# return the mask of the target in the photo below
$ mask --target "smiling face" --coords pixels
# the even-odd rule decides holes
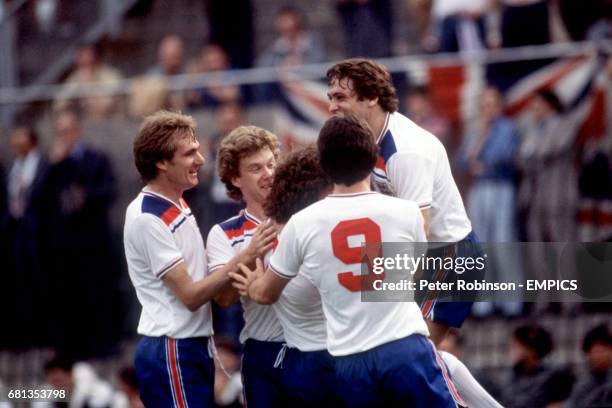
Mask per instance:
[[[328,88],[329,112],[334,115],[341,113],[353,113],[365,120],[369,121],[371,115],[378,103],[378,98],[373,99],[359,98],[354,88],[353,80],[349,78],[333,79]]]
[[[239,176],[232,178],[232,184],[241,190],[244,200],[247,204],[252,203],[262,204],[271,190],[276,162],[273,152],[267,147],[240,159],[239,172]]]
[[[173,135],[174,141],[176,145],[176,149],[171,160],[165,160],[158,163],[159,170],[165,173],[167,181],[171,185],[178,190],[184,191],[194,187],[198,184],[198,171],[205,161],[200,151],[200,144],[194,134],[190,132],[189,134],[181,133]]]

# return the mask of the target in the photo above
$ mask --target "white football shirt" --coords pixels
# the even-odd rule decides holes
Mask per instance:
[[[154,337],[167,336],[179,339],[213,335],[211,307],[209,301],[194,312],[189,311],[185,306],[162,281],[163,276],[175,266],[184,262],[188,273],[194,281],[202,279],[207,275],[207,264],[204,243],[195,219],[191,211],[185,202],[175,203],[162,195],[149,191],[145,188],[127,207],[124,229],[124,245],[130,278],[135,288],[137,297],[142,306],[142,311],[137,331],[140,334]]]
[[[240,252],[248,246],[255,230],[261,222],[246,210],[242,210],[238,215],[216,225],[211,230],[208,235],[207,244],[209,267],[211,273],[222,267]],[[244,314],[243,315],[245,324],[240,336],[240,341],[244,343],[249,338],[261,341],[283,341],[283,331],[272,307],[267,305],[259,305],[250,299],[241,297]],[[267,265],[268,253],[263,262]]]
[[[295,214],[285,226],[279,237],[279,244],[270,260],[270,268],[280,276],[289,279],[301,274],[308,278],[319,291],[327,324],[327,348],[332,355],[341,356],[369,350],[379,345],[417,333],[428,336],[428,329],[416,302],[363,302],[360,290],[362,244],[380,242],[425,242],[424,221],[416,203],[371,192],[357,194],[331,195]]]
[[[429,209],[429,242],[458,242],[467,236],[472,230],[471,224],[465,210],[462,199],[453,177],[445,148],[437,138],[411,121],[400,113],[387,114],[385,125],[377,141],[379,148],[379,155],[372,179],[375,190],[384,194],[417,202],[421,209]]]
[[[321,303],[321,298],[317,289],[305,274],[300,273],[285,286],[277,302],[273,306],[284,333],[285,341],[290,348],[296,348],[303,352],[327,350],[327,337],[326,322]]]

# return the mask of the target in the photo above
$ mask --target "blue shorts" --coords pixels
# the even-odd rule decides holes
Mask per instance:
[[[456,391],[444,364],[438,355],[432,343],[424,335],[411,335],[411,336],[384,344],[367,351],[346,356],[336,357],[336,372],[340,396],[348,406],[357,408],[374,407],[396,407],[449,408],[464,405]]]
[[[203,337],[183,339],[175,339],[167,337],[153,337],[143,336],[137,346],[135,354],[135,368],[141,399],[145,407],[158,407],[162,408],[173,407],[214,407],[214,378],[215,372],[214,363],[208,352],[208,337]]]
[[[292,406],[301,407],[315,407],[319,408],[328,407],[339,407],[343,406],[337,392],[335,365],[335,360],[327,350],[304,352],[294,348],[288,348],[282,363],[284,383]]]
[[[424,317],[435,322],[459,328],[470,314],[473,302],[470,300],[465,300],[449,301],[448,299],[458,298],[462,295],[465,299],[465,294],[454,293],[446,291],[440,292],[427,291],[418,295],[418,301]],[[462,240],[457,243],[428,251],[428,256],[439,257],[467,257],[475,259],[484,255],[480,242],[476,234],[472,231]],[[481,279],[484,275],[485,271],[471,271],[469,276],[463,276],[452,271],[438,270],[429,270],[424,272],[424,277],[431,281],[452,282],[459,276],[467,280],[476,280]],[[446,300],[440,301],[441,298]]]
[[[244,389],[245,406],[248,408],[264,408],[287,407],[288,403],[283,385],[282,369],[274,367],[276,359],[280,351],[283,346],[283,342],[278,342],[260,341],[252,339],[247,339],[244,345],[241,370]]]

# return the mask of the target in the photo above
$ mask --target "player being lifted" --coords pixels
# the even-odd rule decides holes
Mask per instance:
[[[384,194],[415,201],[423,214],[428,241],[437,243],[446,242],[456,244],[443,249],[458,256],[476,258],[482,254],[453,177],[445,149],[439,140],[398,112],[398,102],[390,74],[384,66],[366,59],[349,59],[335,65],[327,71],[329,107],[331,114],[351,112],[366,120],[372,130],[378,149],[377,163],[371,174],[375,190]],[[451,325],[459,328],[471,310],[471,302],[437,302],[434,294],[426,294],[421,303],[422,314],[427,318],[432,340],[438,345]],[[436,271],[429,271],[433,276]]]
[[[290,280],[301,274],[318,289],[327,323],[327,346],[329,353],[335,357],[337,388],[341,398],[350,407],[396,406],[434,407],[456,407],[453,396],[458,397],[443,366],[439,365],[433,344],[427,338],[428,330],[417,304],[413,302],[362,302],[360,291],[370,275],[361,275],[361,244],[387,242],[423,242],[425,238],[423,218],[416,203],[378,194],[370,190],[370,174],[376,162],[377,148],[368,125],[353,115],[330,118],[322,128],[318,141],[321,165],[334,184],[332,194],[294,215],[283,228],[278,245],[265,272],[260,261],[254,273],[243,267],[246,278],[232,272],[240,292],[259,303],[275,303]],[[404,214],[399,220],[396,214]]]
[[[266,256],[275,243],[276,237],[276,229],[272,222],[266,219],[262,206],[271,189],[274,171],[279,154],[279,143],[275,135],[261,128],[254,126],[240,126],[223,138],[218,149],[217,159],[218,173],[227,190],[228,196],[237,201],[244,201],[247,207],[236,216],[214,226],[209,233],[207,243],[209,269],[213,276],[218,273],[224,274],[238,270],[238,263],[253,264],[255,260]],[[283,332],[274,311],[270,306],[262,306],[243,296],[241,302],[243,307],[245,325],[240,335],[240,341],[245,345],[241,368],[244,384],[246,406],[271,408],[286,406],[282,382],[282,370],[274,366],[275,360],[283,345]],[[215,300],[222,306],[228,306],[238,299],[238,293],[229,283]]]
[[[214,407],[214,365],[208,350],[208,339],[213,333],[210,300],[230,281],[226,273],[208,274],[203,240],[193,215],[182,196],[185,191],[198,185],[198,169],[204,164],[195,132],[195,123],[191,117],[171,112],[160,111],[145,119],[134,142],[135,163],[142,180],[147,184],[127,208],[124,230],[124,243],[129,275],[142,308],[138,329],[141,338],[135,353],[135,366],[141,398],[146,407],[191,406]]]

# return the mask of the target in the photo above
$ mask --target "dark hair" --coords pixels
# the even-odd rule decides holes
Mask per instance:
[[[612,336],[607,325],[602,323],[594,327],[585,334],[582,345],[582,350],[585,352],[589,352],[593,345],[598,344],[602,344],[608,346],[612,346]]]
[[[367,123],[353,114],[335,115],[327,120],[320,132],[317,143],[322,168],[334,183],[349,186],[366,178],[375,166],[377,159],[378,148],[374,140],[373,134]]]
[[[134,366],[126,366],[121,368],[119,372],[119,377],[122,382],[127,386],[134,390],[138,390],[138,385],[136,373]]]
[[[328,70],[326,76],[330,85],[335,80],[339,81],[345,78],[352,80],[353,86],[357,96],[360,100],[365,99],[373,99],[378,98],[378,105],[386,112],[394,112],[398,110],[398,100],[394,86],[389,71],[382,65],[370,60],[361,58],[356,58],[343,61],[335,65]]]
[[[63,355],[59,355],[52,358],[45,363],[44,367],[44,371],[47,373],[52,370],[58,369],[67,372],[71,371],[75,362],[72,358]]]
[[[553,348],[553,343],[552,338],[548,331],[538,325],[532,324],[526,324],[516,328],[513,335],[515,339],[525,346],[534,350],[540,359],[548,354]]]
[[[543,99],[553,110],[559,114],[562,113],[565,109],[562,103],[555,92],[551,90],[547,89],[543,89],[536,92],[536,95]]]
[[[274,155],[275,159],[278,159],[280,152],[279,142],[276,136],[270,132],[262,128],[255,126],[240,126],[232,131],[221,140],[217,152],[217,163],[218,173],[221,180],[226,185],[227,195],[232,199],[238,201],[242,200],[242,191],[232,183],[232,179],[240,176],[240,160],[267,147]]]
[[[323,192],[333,187],[332,182],[323,170],[320,164],[318,152],[315,145],[311,145],[291,153],[277,166],[271,191],[264,204],[265,214],[278,223],[284,224],[290,219],[292,215],[320,199]]]
[[[158,173],[157,163],[164,160],[171,160],[176,150],[175,135],[194,136],[196,124],[192,117],[173,112],[165,111],[158,111],[144,119],[134,143],[133,152],[134,152],[135,164],[142,180],[147,183],[155,179]]]

